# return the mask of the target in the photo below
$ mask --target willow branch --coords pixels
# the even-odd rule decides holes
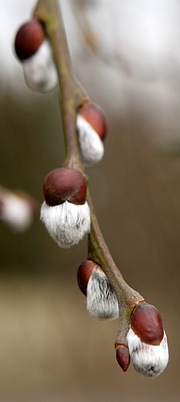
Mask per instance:
[[[56,0],[39,0],[35,9],[34,14],[45,26],[46,33],[51,43],[54,59],[57,69],[59,80],[59,85],[61,90],[60,97],[60,102],[62,121],[66,151],[66,165],[82,168],[80,154],[76,132],[76,113],[78,108],[87,100],[87,96],[84,91],[76,81],[72,73],[70,59],[66,37],[60,11]]]
[[[45,27],[47,35],[51,43],[58,74],[61,97],[60,102],[62,119],[66,149],[66,159],[64,165],[69,167],[73,167],[78,169],[85,173],[81,158],[76,129],[76,116],[78,108],[88,100],[84,92],[74,77],[72,73],[70,60],[67,42],[60,11],[56,0],[39,0],[33,14],[42,21]],[[89,236],[89,253],[88,257],[100,265],[108,278],[118,298],[119,304],[124,304],[127,309],[132,309],[135,305],[144,301],[143,297],[137,292],[128,286],[124,280],[119,270],[113,260],[100,230],[89,191],[88,192],[87,199],[91,212],[91,232]]]

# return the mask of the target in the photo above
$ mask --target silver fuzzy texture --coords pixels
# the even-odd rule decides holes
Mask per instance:
[[[4,194],[3,204],[0,216],[0,221],[2,221],[9,225],[15,232],[22,232],[26,230],[27,230],[32,223],[33,219],[33,213],[30,205],[27,200],[12,193],[8,192]]]
[[[56,86],[58,82],[58,78],[56,69],[54,61],[52,55],[51,47],[48,40],[46,38],[39,48],[36,53],[26,60],[22,62],[23,71],[24,73],[24,77],[28,87],[33,90],[43,92],[47,92],[53,90]]]
[[[102,141],[97,133],[93,128],[89,122],[82,116],[78,113],[76,123],[78,132],[78,136],[81,152],[83,159],[85,165],[88,166],[92,165],[98,162],[103,158],[104,152],[104,146]]]
[[[165,369],[168,363],[169,357],[167,338],[165,332],[162,340],[159,345],[149,345],[141,341],[141,339],[136,335],[132,329],[129,329],[127,339],[130,354],[135,370],[146,376],[155,377],[161,374]]]
[[[55,206],[48,206],[44,200],[44,202],[41,207],[40,217],[50,235],[53,239],[60,247],[64,248],[68,248],[79,243],[86,233],[90,232],[90,211],[87,201],[82,205],[76,205],[67,201],[59,205]]]
[[[115,293],[111,286],[109,281],[104,273],[99,270],[98,268],[94,268],[92,273],[89,279],[87,287],[87,310],[90,315],[97,319],[103,320],[104,319],[114,319],[118,318],[119,314],[119,310],[117,298]]]

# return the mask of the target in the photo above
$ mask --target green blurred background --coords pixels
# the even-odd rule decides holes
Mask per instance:
[[[160,310],[168,337],[170,352],[170,362],[165,372],[155,380],[147,379],[135,373],[132,364],[125,375],[116,362],[114,347],[118,325],[118,321],[98,322],[88,316],[84,297],[79,290],[76,281],[77,268],[87,255],[87,238],[78,245],[70,250],[59,249],[52,241],[38,218],[26,233],[15,235],[4,224],[0,223],[0,316],[1,320],[0,339],[0,402],[79,402],[83,401],[144,402],[179,401],[180,387],[179,380],[180,358],[179,334],[180,328],[179,318],[180,254],[179,240],[180,224],[180,186],[179,131],[180,125],[178,93],[180,74],[177,78],[177,87],[164,78],[162,90],[162,80],[151,81],[127,74],[121,69],[108,64],[86,46],[82,39],[83,47],[73,52],[73,42],[70,41],[74,69],[78,78],[84,86],[92,100],[99,104],[105,111],[108,123],[108,136],[105,143],[105,156],[102,162],[88,170],[91,192],[101,229],[114,259],[127,282]],[[52,169],[60,166],[64,159],[64,147],[57,91],[45,96],[32,93],[25,87],[21,67],[14,58],[17,67],[16,76],[6,79],[3,71],[0,82],[0,137],[1,155],[0,164],[1,184],[11,189],[24,189],[42,203],[42,187],[45,176]],[[24,20],[30,10],[26,10]],[[10,49],[13,57],[12,43]]]

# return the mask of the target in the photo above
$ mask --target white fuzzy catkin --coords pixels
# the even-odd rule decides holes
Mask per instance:
[[[56,87],[58,80],[57,72],[54,61],[52,55],[51,47],[49,42],[46,38],[40,46],[36,53],[29,58],[23,61],[22,64],[25,80],[27,84],[30,89],[42,92],[47,92],[52,90]]]
[[[114,319],[118,318],[119,314],[119,310],[118,303],[116,295],[111,286],[109,281],[106,276],[102,271],[102,274],[98,268],[94,268],[92,273],[89,279],[87,287],[87,310],[90,315],[97,319],[103,320],[104,319]]]
[[[85,165],[88,166],[92,165],[98,162],[103,158],[104,152],[104,146],[102,141],[97,133],[93,128],[89,122],[82,116],[78,113],[76,124],[78,132],[78,136],[81,152],[83,159]]]
[[[30,205],[27,200],[14,194],[9,193],[5,193],[3,198],[3,202],[1,210],[0,219],[3,222],[9,225],[14,231],[18,232],[22,232],[28,229],[32,222],[33,218],[33,214],[32,209]]]
[[[87,201],[82,205],[76,205],[67,201],[59,205],[53,206],[48,206],[44,200],[44,202],[41,207],[40,219],[41,219],[50,235],[53,239],[60,247],[64,248],[68,248],[79,243],[86,233],[90,232],[90,211]]]
[[[168,363],[169,357],[167,338],[165,332],[162,340],[159,345],[150,345],[143,342],[141,340],[134,332],[132,329],[129,329],[127,339],[129,350],[130,356],[132,360],[135,370],[147,376],[154,377],[160,375],[165,369]]]

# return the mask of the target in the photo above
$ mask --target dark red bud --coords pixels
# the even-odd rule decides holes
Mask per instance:
[[[117,344],[115,345],[116,351],[116,358],[118,362],[118,363],[124,372],[126,372],[129,366],[130,362],[130,357],[128,347],[122,344]]]
[[[134,309],[131,316],[131,327],[135,334],[140,338],[142,342],[153,345],[159,345],[161,341],[163,338],[164,332],[162,323],[162,319],[158,310],[153,306],[146,303],[143,303],[134,308]]]
[[[91,125],[97,133],[103,142],[107,132],[107,125],[105,116],[101,108],[95,104],[89,103],[82,105],[82,108],[79,109],[78,113],[84,117]]]
[[[72,203],[77,205],[81,205],[85,203],[86,199],[86,181],[84,175],[79,171],[75,169],[67,168],[59,168],[51,171],[45,179],[43,190],[46,203],[50,206],[53,206],[61,204],[65,201],[68,201]]]
[[[100,271],[102,269],[96,265],[93,261],[89,260],[88,260],[86,261],[85,261],[79,266],[77,274],[77,279],[78,285],[83,294],[86,295],[87,285],[90,277],[93,271],[93,269],[98,267]]]
[[[16,35],[15,42],[15,50],[18,58],[22,61],[27,59],[37,52],[40,46],[44,40],[45,36],[45,33],[42,24],[35,18],[32,19],[32,20],[28,22],[21,26]]]

